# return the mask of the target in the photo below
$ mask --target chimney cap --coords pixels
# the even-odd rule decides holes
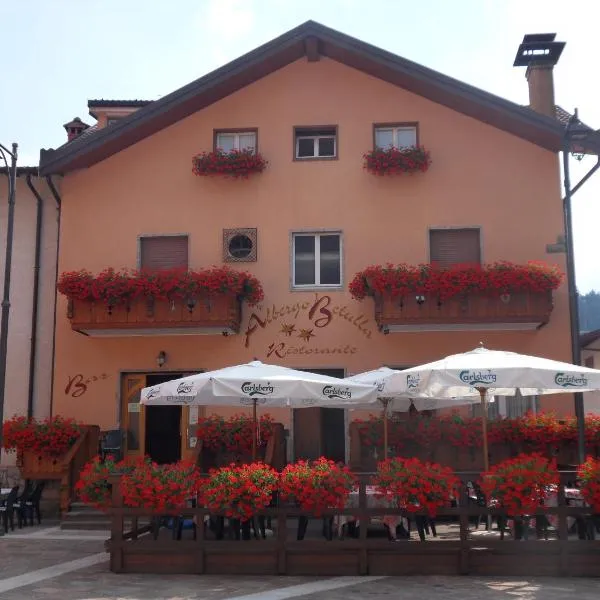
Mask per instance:
[[[75,128],[79,128],[83,130],[89,128],[89,125],[82,121],[79,117],[75,117],[69,122],[63,125],[63,126],[67,131],[70,129]]]
[[[514,61],[513,66],[532,66],[536,65],[543,66],[552,66],[556,65],[566,44],[565,42],[559,42],[555,41],[556,33],[549,33],[547,34],[526,34],[520,44]]]

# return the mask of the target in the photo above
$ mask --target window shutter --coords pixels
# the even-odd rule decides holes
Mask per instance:
[[[481,263],[480,246],[480,234],[479,229],[441,229],[439,230],[430,230],[430,262],[435,263],[440,266],[446,267],[462,263]]]
[[[592,356],[590,356],[585,359],[585,366],[591,368],[595,368],[594,365],[594,357]]]
[[[188,240],[187,236],[156,236],[152,237],[142,237],[140,243],[140,266],[142,269],[154,271],[175,268],[188,268]]]

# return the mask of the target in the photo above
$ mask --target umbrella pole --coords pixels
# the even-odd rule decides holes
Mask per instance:
[[[389,401],[387,398],[382,400],[383,406],[383,433],[384,441],[383,439],[384,445],[384,460],[387,460],[388,456],[388,405]]]
[[[256,459],[257,447],[257,400],[253,398],[252,417],[252,457],[253,463]]]
[[[487,388],[477,388],[479,392],[481,400],[482,414],[482,423],[483,445],[484,472],[489,470],[488,440],[487,433],[487,408],[486,404]]]

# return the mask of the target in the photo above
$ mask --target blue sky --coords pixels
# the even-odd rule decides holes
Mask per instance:
[[[66,139],[62,125],[76,115],[93,122],[87,114],[88,98],[156,99],[307,20],[312,19],[481,88],[523,104],[528,100],[524,70],[511,67],[523,33],[556,32],[568,44],[555,71],[556,100],[568,111],[578,106],[581,120],[596,128],[600,128],[600,87],[597,63],[597,27],[600,3],[596,0],[435,0],[221,0],[0,0],[0,35],[3,63],[0,81],[0,142],[6,145],[16,140],[21,148],[20,165],[37,165],[39,149],[59,146]],[[597,264],[600,217],[600,174],[596,174],[573,199],[578,288],[583,292],[600,288],[600,269]],[[574,182],[595,163],[592,157],[573,165]]]

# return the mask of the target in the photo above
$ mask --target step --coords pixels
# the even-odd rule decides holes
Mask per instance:
[[[63,520],[60,525],[60,530],[95,530],[110,531],[111,527],[111,523],[110,520],[97,520],[89,521],[79,520],[70,522]]]

